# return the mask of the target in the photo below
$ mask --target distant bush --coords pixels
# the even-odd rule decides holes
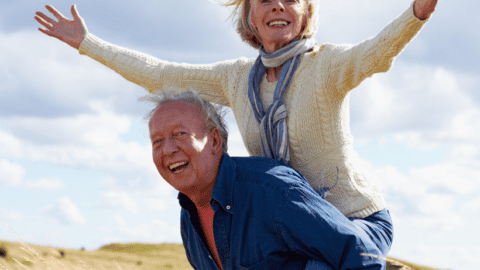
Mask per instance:
[[[4,247],[0,247],[0,258],[6,258],[7,256],[7,251]]]

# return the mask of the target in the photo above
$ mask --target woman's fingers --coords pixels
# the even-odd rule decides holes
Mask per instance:
[[[53,7],[49,5],[46,5],[46,9],[50,12],[59,20],[66,20],[66,18],[58,11]]]
[[[48,31],[42,28],[38,28],[39,31],[49,36],[53,37],[58,38],[58,36],[56,36],[55,37],[54,32],[50,31]]]
[[[44,18],[39,15],[38,15],[34,17],[36,21],[40,23],[43,26],[49,30],[52,31],[53,29],[52,23],[50,23]]]
[[[76,8],[76,5],[72,5],[71,10],[72,15],[74,20],[80,20],[81,18]]]
[[[42,13],[43,12],[36,12],[36,14],[35,19],[40,23],[45,26],[45,24],[41,22],[43,22],[47,23],[52,26],[56,21]]]

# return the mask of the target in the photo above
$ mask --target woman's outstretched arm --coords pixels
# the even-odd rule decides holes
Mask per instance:
[[[318,77],[320,81],[324,81],[332,91],[334,91],[341,97],[356,87],[365,79],[376,73],[389,71],[395,58],[404,48],[417,34],[428,19],[434,10],[437,0],[414,0],[406,11],[387,25],[377,36],[365,40],[353,46],[325,44],[323,53],[331,58],[328,61],[322,60],[319,65],[328,65],[321,68],[329,71],[322,74],[322,77]],[[324,89],[321,85],[319,88]]]
[[[126,79],[144,88],[152,93],[162,89],[175,88],[180,89],[193,88],[205,98],[222,105],[229,106],[229,100],[226,91],[232,87],[226,85],[234,83],[229,79],[240,67],[251,64],[246,59],[239,61],[228,61],[207,65],[195,65],[171,63],[148,55],[108,43],[96,37],[88,32],[85,22],[80,16],[74,4],[71,9],[73,20],[65,18],[61,13],[48,4],[46,8],[53,16],[52,18],[40,12],[36,12],[35,18],[44,28],[38,28],[42,33],[56,38],[77,49],[81,55],[86,55],[112,69]]]
[[[44,28],[38,28],[38,30],[45,34],[49,36],[54,37],[64,42],[78,50],[88,31],[85,23],[83,19],[79,15],[75,5],[72,5],[71,10],[73,20],[67,18],[53,7],[49,5],[46,5],[46,8],[58,21],[55,20],[46,15],[41,12],[36,12],[35,18]]]

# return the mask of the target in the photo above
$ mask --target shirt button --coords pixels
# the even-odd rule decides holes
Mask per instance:
[[[231,208],[231,206],[227,205],[226,208],[228,210],[232,209]]]

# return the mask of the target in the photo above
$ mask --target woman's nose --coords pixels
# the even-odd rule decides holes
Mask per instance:
[[[284,6],[282,1],[284,0],[274,0],[273,2],[273,6],[272,11],[275,12],[278,10],[278,11],[283,12],[285,11]]]

